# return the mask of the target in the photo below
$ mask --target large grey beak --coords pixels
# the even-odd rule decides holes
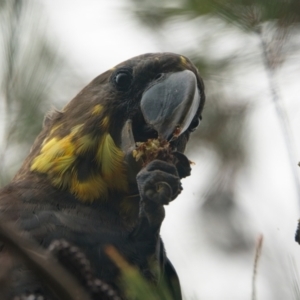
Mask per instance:
[[[141,101],[141,110],[147,124],[152,126],[158,133],[158,136],[169,141],[186,131],[193,119],[196,113],[200,103],[200,97],[197,86],[197,80],[195,74],[192,71],[186,70],[170,74],[144,92]]]

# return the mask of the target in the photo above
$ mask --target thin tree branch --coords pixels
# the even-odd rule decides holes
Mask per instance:
[[[275,72],[276,64],[274,65],[269,54],[267,41],[264,39],[261,26],[258,26],[257,32],[259,36],[261,41],[261,45],[263,53],[263,62],[264,62],[269,86],[271,93],[271,98],[274,104],[275,109],[277,117],[279,121],[285,143],[285,145],[287,152],[294,183],[299,203],[299,209],[300,207],[300,184],[297,166],[297,159],[295,147],[288,118],[287,113],[280,99],[276,83]]]

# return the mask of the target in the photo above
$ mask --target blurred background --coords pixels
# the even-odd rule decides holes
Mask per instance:
[[[0,185],[2,186],[10,180],[27,154],[36,136],[41,129],[44,115],[52,107],[61,108],[95,77],[120,62],[133,56],[148,52],[173,52],[187,55],[197,66],[206,86],[207,101],[200,127],[192,136],[186,155],[195,162],[191,176],[183,181],[184,191],[168,208],[162,231],[168,254],[178,272],[186,299],[213,300],[243,300],[250,299],[265,300],[300,299],[300,246],[293,241],[300,213],[299,163],[300,157],[300,97],[300,4],[299,0],[126,0],[95,1],[57,0],[0,0]],[[263,238],[261,252],[258,245]],[[254,256],[259,256],[257,263]]]

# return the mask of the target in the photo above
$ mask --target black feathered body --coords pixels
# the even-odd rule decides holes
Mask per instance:
[[[142,142],[160,135],[146,122],[141,109],[141,100],[145,92],[164,80],[158,75],[175,73],[188,70],[194,74],[201,100],[193,120],[200,117],[204,102],[203,84],[195,68],[185,57],[169,53],[143,55],[125,62],[99,76],[86,87],[60,112],[54,112],[46,117],[43,130],[36,140],[29,155],[11,183],[0,191],[0,206],[1,218],[14,225],[44,248],[48,248],[53,241],[64,240],[80,249],[85,255],[90,264],[95,276],[111,286],[121,297],[125,297],[120,284],[120,270],[105,251],[106,247],[112,245],[129,264],[137,267],[145,278],[156,285],[165,277],[170,286],[171,294],[179,287],[179,282],[175,271],[165,254],[164,247],[159,234],[161,224],[164,218],[164,206],[174,199],[181,191],[181,178],[189,175],[189,163],[182,153],[189,138],[190,130],[185,131],[170,142],[171,149],[179,153],[173,163],[157,159],[146,166],[131,157],[132,148],[122,149],[123,138],[122,129],[127,120],[132,120],[132,134],[135,142]],[[48,296],[47,287],[38,276],[29,272],[30,268],[26,263],[21,267],[17,264],[16,271],[12,272],[12,285],[7,297],[27,293],[43,293]],[[0,259],[8,250],[4,245]],[[180,295],[173,294],[174,299],[181,299]],[[126,81],[131,80],[129,87]]]

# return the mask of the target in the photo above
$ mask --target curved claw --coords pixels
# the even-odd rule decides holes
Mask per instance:
[[[170,202],[172,195],[172,190],[170,186],[167,182],[159,182],[155,184],[155,189],[147,189],[145,192],[145,196],[149,199],[159,204],[164,205],[168,204]]]
[[[161,204],[168,204],[170,199],[171,199],[172,195],[172,190],[170,186],[167,182],[160,182],[156,184],[156,188],[157,194],[159,198],[160,199],[158,199]]]

